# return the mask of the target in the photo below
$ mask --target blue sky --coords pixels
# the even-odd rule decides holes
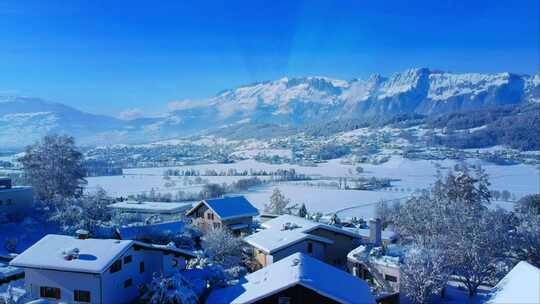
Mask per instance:
[[[0,2],[0,93],[35,96],[68,104],[89,112],[114,115],[126,109],[136,108],[150,113],[163,111],[169,101],[204,98],[222,90],[243,84],[289,76],[321,75],[345,79],[368,76],[373,73],[387,75],[413,67],[427,67],[457,72],[511,72],[532,74],[539,70],[540,9],[538,0],[510,1],[319,1],[315,0],[305,1],[187,1],[98,1],[17,0]]]

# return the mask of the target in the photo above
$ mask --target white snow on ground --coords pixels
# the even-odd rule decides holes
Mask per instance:
[[[278,186],[293,203],[305,203],[309,211],[328,213],[339,211],[339,216],[361,216],[365,218],[373,216],[373,205],[381,199],[393,199],[406,197],[417,190],[432,187],[438,168],[444,173],[458,162],[453,160],[435,161],[405,159],[394,154],[389,161],[379,165],[359,164],[365,171],[360,176],[401,179],[393,183],[394,189],[381,191],[367,191],[343,190],[306,186],[301,182],[291,182],[257,188],[247,193],[242,193],[258,208],[262,208],[268,202],[273,188]],[[231,169],[244,170],[250,169],[272,171],[279,169],[294,169],[299,173],[308,175],[318,179],[342,177],[355,177],[355,165],[342,164],[340,159],[332,160],[314,167],[284,164],[278,165],[263,163],[251,159],[229,164],[210,164],[163,168],[124,169],[125,176],[99,177],[88,178],[88,189],[93,190],[98,185],[103,187],[109,194],[119,196],[148,192],[153,188],[157,193],[198,192],[203,185],[184,185],[182,177],[170,177],[176,184],[168,189],[162,176],[165,169],[197,169],[203,172],[208,169],[219,171]],[[518,198],[524,195],[540,192],[540,173],[535,166],[522,164],[509,166],[502,166],[474,160],[468,160],[472,164],[480,163],[490,176],[492,190],[508,190]],[[202,176],[200,177],[213,183],[229,183],[247,177],[241,176]],[[511,209],[514,204],[506,202],[495,202],[506,209]]]
[[[366,218],[370,218],[374,216],[374,204],[382,199],[394,199],[406,196],[406,194],[390,192],[367,191],[353,190],[343,190],[313,187],[290,184],[276,185],[285,196],[290,199],[292,203],[300,204],[304,203],[309,212],[321,212],[325,214],[337,212],[341,216],[349,217],[354,216]],[[244,194],[248,200],[254,204],[258,209],[263,209],[265,204],[268,204],[274,187],[272,186],[258,189]]]

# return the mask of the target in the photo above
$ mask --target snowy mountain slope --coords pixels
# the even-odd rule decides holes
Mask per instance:
[[[278,80],[258,83],[224,91],[193,106],[176,108],[161,117],[143,118],[126,121],[107,116],[88,114],[64,105],[26,97],[0,97],[0,144],[9,147],[21,147],[48,133],[64,133],[75,135],[82,144],[131,143],[141,143],[205,132],[236,130],[240,132],[244,126],[251,130],[264,126],[270,131],[275,128],[267,124],[294,127],[345,119],[371,118],[406,113],[414,113],[430,115],[493,106],[533,102],[540,102],[540,75],[530,76],[507,73],[491,74],[458,74],[421,69],[412,69],[386,77],[374,75],[366,79],[355,79],[348,81],[322,77],[283,78]]]
[[[232,123],[242,119],[248,119],[252,122],[266,122],[295,124],[312,123],[329,119],[342,118],[353,118],[401,113],[440,114],[446,112],[490,106],[510,104],[540,100],[539,76],[518,75],[509,73],[491,74],[457,74],[433,71],[424,68],[410,70],[395,74],[388,78],[376,74],[365,80],[357,79],[350,81],[337,80],[325,77],[283,78],[275,81],[265,82],[226,91],[208,100],[207,107],[212,107],[215,115],[211,121],[221,123]],[[183,116],[182,111],[176,111],[176,115]]]

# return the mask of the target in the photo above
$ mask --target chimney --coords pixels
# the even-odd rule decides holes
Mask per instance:
[[[370,231],[369,242],[375,245],[376,246],[380,246],[382,241],[382,235],[381,237],[382,231],[382,226],[381,221],[378,217],[377,219],[370,219],[369,222],[369,229]]]
[[[75,233],[77,238],[83,240],[88,239],[89,237],[89,232],[86,230],[82,229],[78,229]]]

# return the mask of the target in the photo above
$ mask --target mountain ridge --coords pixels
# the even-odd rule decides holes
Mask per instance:
[[[468,73],[458,74],[421,68],[414,68],[387,77],[375,74],[363,79],[341,80],[323,76],[288,77],[241,86],[223,91],[193,106],[173,110],[160,117],[145,117],[127,121],[109,116],[90,114],[62,104],[31,97],[11,96],[0,96],[0,124],[5,125],[0,132],[0,144],[10,147],[19,147],[28,144],[49,133],[63,133],[74,135],[83,144],[139,143],[206,132],[237,124],[277,124],[293,126],[322,123],[334,120],[383,117],[407,113],[427,115],[436,115],[450,112],[531,102],[540,103],[540,75],[523,75],[505,72],[494,74]]]

